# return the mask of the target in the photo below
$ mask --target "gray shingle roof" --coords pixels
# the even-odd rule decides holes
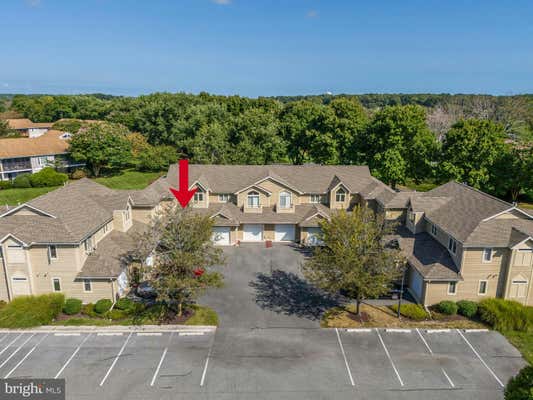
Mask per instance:
[[[139,239],[137,235],[147,228],[147,225],[138,222],[134,222],[132,227],[126,232],[122,232],[114,230],[107,235],[104,239],[99,242],[96,250],[88,256],[80,272],[78,273],[77,278],[116,278],[123,270],[126,266],[126,262],[128,253],[135,249]]]
[[[401,250],[405,255],[410,265],[418,271],[425,280],[462,280],[457,268],[447,249],[435,240],[427,233],[419,233],[415,235],[410,232],[404,227],[400,227],[397,231],[397,235],[395,235],[399,242]]]
[[[270,175],[286,184],[304,193],[326,193],[336,175],[353,193],[361,190],[371,182],[372,178],[367,166],[280,165],[189,165],[189,179],[191,183],[201,178],[205,182],[209,182],[209,189],[214,193],[234,193],[263,179]],[[170,185],[174,187],[178,186],[178,164],[170,165],[167,178]]]

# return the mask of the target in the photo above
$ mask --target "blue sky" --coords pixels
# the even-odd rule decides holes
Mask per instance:
[[[275,0],[2,0],[0,52],[0,93],[79,93],[98,92],[131,95],[160,91],[208,92],[249,96],[332,93],[405,92],[430,92],[512,94],[533,92],[533,1],[442,1]]]

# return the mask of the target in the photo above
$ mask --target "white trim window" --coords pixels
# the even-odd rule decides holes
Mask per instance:
[[[488,281],[486,280],[481,280],[479,281],[478,290],[478,295],[486,295],[488,290]]]
[[[336,192],[336,198],[335,196],[336,202],[345,202],[346,198],[346,192],[343,188],[339,188]]]
[[[311,194],[310,197],[310,202],[313,203],[318,204],[322,202],[322,196],[319,194]]]
[[[247,198],[247,202],[248,208],[259,208],[260,206],[260,198],[259,193],[255,191],[252,191],[248,193]]]
[[[84,279],[83,282],[83,288],[85,293],[88,293],[92,292],[92,281],[89,279]]]
[[[457,282],[455,281],[450,281],[448,284],[447,294],[450,295],[456,295],[457,293]]]
[[[218,197],[219,202],[222,203],[226,203],[230,201],[230,194],[219,194]]]
[[[291,193],[290,193],[286,191],[282,191],[279,195],[279,202],[280,208],[285,209],[287,209],[291,207]]]
[[[53,291],[56,292],[61,292],[61,278],[60,278],[54,277],[56,278],[52,278],[52,283]]]
[[[197,204],[204,201],[204,192],[199,189],[199,187],[195,193],[194,194],[193,201],[196,205]]]
[[[492,262],[493,254],[493,249],[491,248],[484,248],[483,251],[482,261],[485,263],[489,263]]]
[[[435,224],[431,224],[431,233],[433,236],[437,236],[437,226]]]
[[[49,245],[48,248],[48,263],[50,264],[52,260],[56,260],[58,258],[57,255],[57,247],[54,245]]]
[[[456,254],[457,248],[457,244],[456,240],[449,236],[448,249],[451,253]]]

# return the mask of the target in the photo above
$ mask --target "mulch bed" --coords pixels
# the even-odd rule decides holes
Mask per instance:
[[[371,321],[371,316],[367,313],[363,311],[360,311],[359,315],[351,313],[348,313],[348,317],[354,321],[359,322],[367,322]]]

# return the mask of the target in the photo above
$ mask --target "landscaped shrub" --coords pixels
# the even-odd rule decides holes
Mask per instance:
[[[4,189],[8,189],[12,188],[12,183],[9,181],[0,181],[0,190]]]
[[[94,305],[93,303],[89,303],[85,305],[84,305],[81,310],[82,314],[95,318],[95,317],[99,317],[101,316],[97,314],[94,309]]]
[[[478,305],[476,302],[472,301],[465,300],[461,300],[456,303],[458,308],[458,313],[468,318],[471,318],[475,316],[478,310]]]
[[[120,310],[124,311],[128,313],[133,311],[135,308],[135,303],[131,300],[127,298],[120,298],[115,304],[114,309]]]
[[[86,177],[87,175],[85,171],[81,169],[77,169],[70,174],[70,178],[76,180],[81,179]]]
[[[452,301],[450,301],[444,300],[446,301],[441,301],[437,306],[437,310],[441,313],[448,315],[454,315],[458,312],[458,308],[457,304]]]
[[[59,186],[65,183],[68,179],[68,175],[56,171],[50,167],[46,167],[40,171],[30,176],[30,182],[33,187],[48,187]]]
[[[482,320],[492,326],[493,328],[504,332],[513,330],[525,332],[533,330],[533,307],[527,307],[515,301],[491,298],[484,300],[479,303],[479,313]]]
[[[430,317],[429,315],[422,306],[416,304],[406,303],[407,304],[402,304],[400,310],[400,314],[405,317],[415,320],[424,320]],[[391,306],[391,308],[394,312],[398,312],[398,307],[396,304]]]
[[[0,327],[7,328],[24,328],[50,324],[57,315],[61,312],[64,302],[64,298],[63,294],[53,293],[55,294],[49,294],[37,296],[23,296],[17,297],[0,310]]]
[[[533,366],[525,366],[515,377],[511,378],[505,389],[505,400],[533,400]]]
[[[24,174],[16,176],[12,183],[12,187],[15,188],[30,188],[31,186],[30,177],[29,179],[29,174]]]
[[[128,314],[126,311],[117,309],[113,308],[115,309],[109,311],[105,313],[105,317],[106,317],[112,320],[120,320],[125,318],[129,315]]]
[[[65,303],[63,307],[63,312],[68,315],[72,315],[80,313],[80,312],[82,308],[82,301],[79,299],[74,298],[70,298],[65,301]]]
[[[112,305],[112,301],[108,299],[100,299],[95,303],[94,307],[94,311],[99,314],[103,314],[110,310],[110,309]]]

